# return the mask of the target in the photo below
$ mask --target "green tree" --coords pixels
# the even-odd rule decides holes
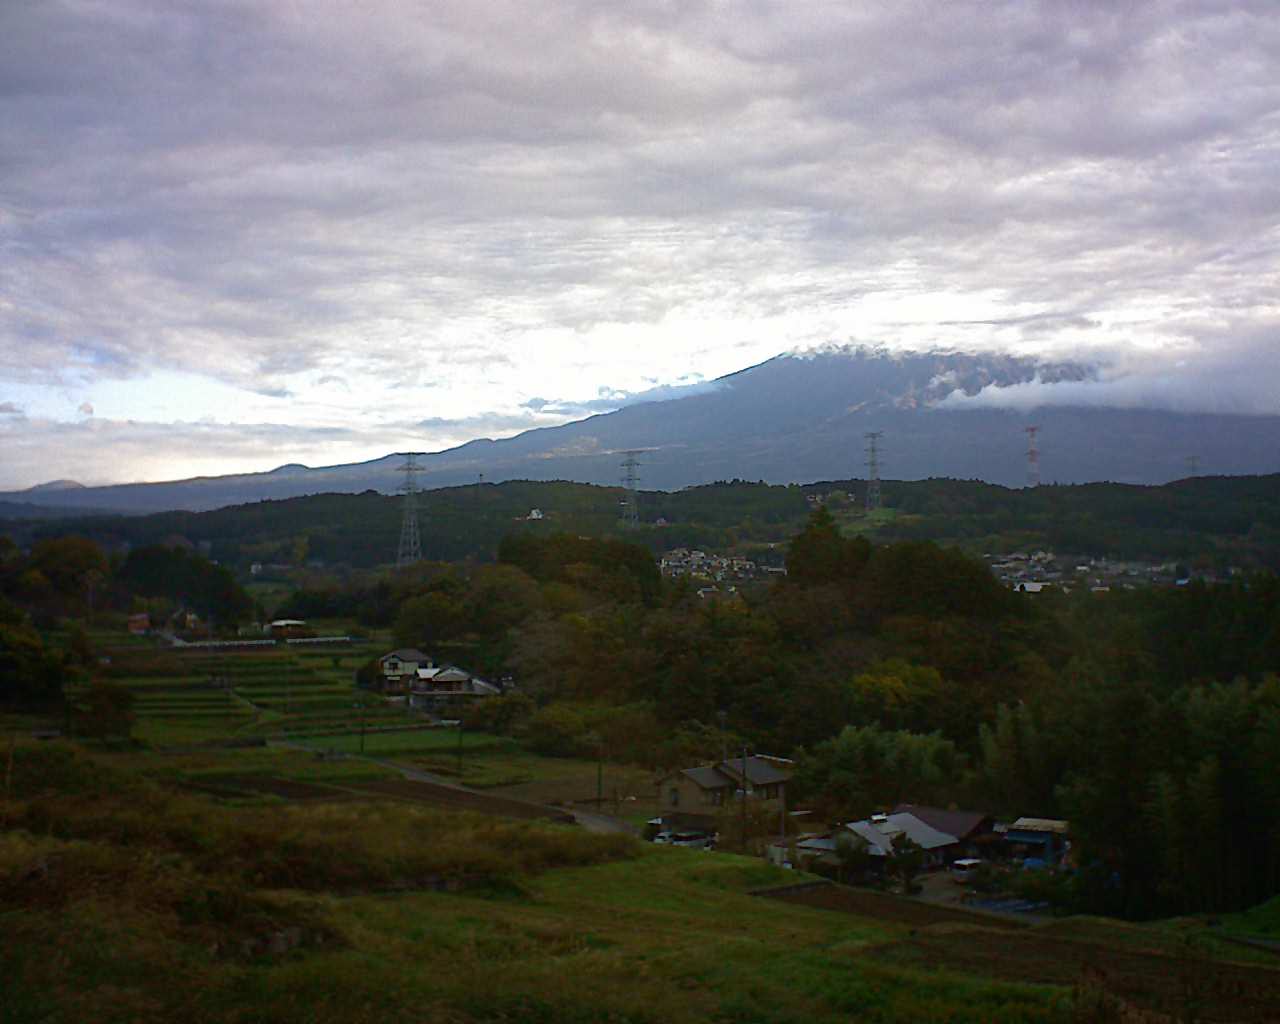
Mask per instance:
[[[0,706],[46,708],[56,705],[61,699],[63,683],[67,673],[61,657],[47,648],[40,634],[24,621],[14,622],[6,610],[15,607],[0,598],[0,611],[6,621],[0,621]]]
[[[870,555],[870,544],[863,538],[845,539],[840,533],[837,523],[826,508],[819,508],[812,513],[806,527],[790,543],[787,554],[787,581],[804,587],[827,583],[849,584],[859,576]]]
[[[462,607],[447,593],[438,590],[404,601],[396,615],[393,631],[394,643],[399,647],[413,647],[420,646],[430,649],[459,636],[463,617]]]
[[[877,858],[871,852],[869,843],[861,836],[846,829],[840,829],[837,836],[835,853],[839,864],[839,881],[863,880],[871,870]]]
[[[30,566],[41,573],[60,595],[87,601],[86,584],[92,574],[96,573],[99,580],[105,579],[109,572],[109,564],[100,547],[89,539],[76,535],[39,541],[32,550]]]
[[[918,891],[915,879],[923,868],[925,859],[925,851],[905,833],[893,838],[890,860],[890,869],[900,879],[904,894],[912,894]]]

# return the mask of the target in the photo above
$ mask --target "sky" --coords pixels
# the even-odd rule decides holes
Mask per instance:
[[[1014,405],[1118,402],[1280,414],[1280,6],[1272,0],[965,0],[858,2],[367,0],[6,0],[0,17],[0,490],[68,477],[88,484],[339,463],[501,436],[675,393],[782,353],[850,343],[1100,359],[1106,368],[1095,385],[1033,386],[965,401]]]

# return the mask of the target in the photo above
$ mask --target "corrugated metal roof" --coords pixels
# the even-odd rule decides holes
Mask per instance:
[[[924,850],[931,850],[955,844],[959,840],[954,836],[937,830],[910,813],[903,812],[889,815],[881,822],[866,820],[848,823],[845,827],[866,840],[872,854],[882,856],[892,854],[893,838],[898,835],[906,835]]]

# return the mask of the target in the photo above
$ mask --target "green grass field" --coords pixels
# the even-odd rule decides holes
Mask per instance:
[[[750,891],[803,878],[742,857],[651,847],[620,836],[592,836],[582,830],[377,802],[317,806],[229,805],[132,782],[130,764],[178,763],[160,755],[115,755],[96,766],[44,747],[28,769],[23,754],[7,833],[0,837],[0,890],[6,897],[6,943],[0,944],[1,1006],[4,1021],[274,1022],[547,1021],[676,1024],[723,1021],[819,1024],[846,1021],[1067,1022],[1069,989],[950,976],[874,963],[869,952],[910,938],[906,926],[760,900]],[[431,891],[430,880],[453,877],[461,891]],[[252,752],[243,764],[273,762],[289,755]],[[57,838],[31,830],[35,823],[51,826]],[[289,940],[273,954],[272,936]]]
[[[384,732],[367,731],[364,737],[364,752],[372,756],[391,757],[417,762],[418,756],[427,753],[447,753],[451,756],[455,755],[459,745],[457,729],[435,728]],[[515,740],[469,731],[462,736],[463,761],[469,756],[475,758],[515,747]],[[302,741],[319,749],[351,753],[357,752],[361,746],[361,736],[358,730],[340,735],[316,737],[313,741],[303,737]]]

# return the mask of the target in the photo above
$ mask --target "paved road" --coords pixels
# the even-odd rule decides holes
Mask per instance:
[[[569,808],[578,824],[592,832],[601,833],[637,835],[636,827],[622,820],[594,812],[584,811],[574,808]]]

